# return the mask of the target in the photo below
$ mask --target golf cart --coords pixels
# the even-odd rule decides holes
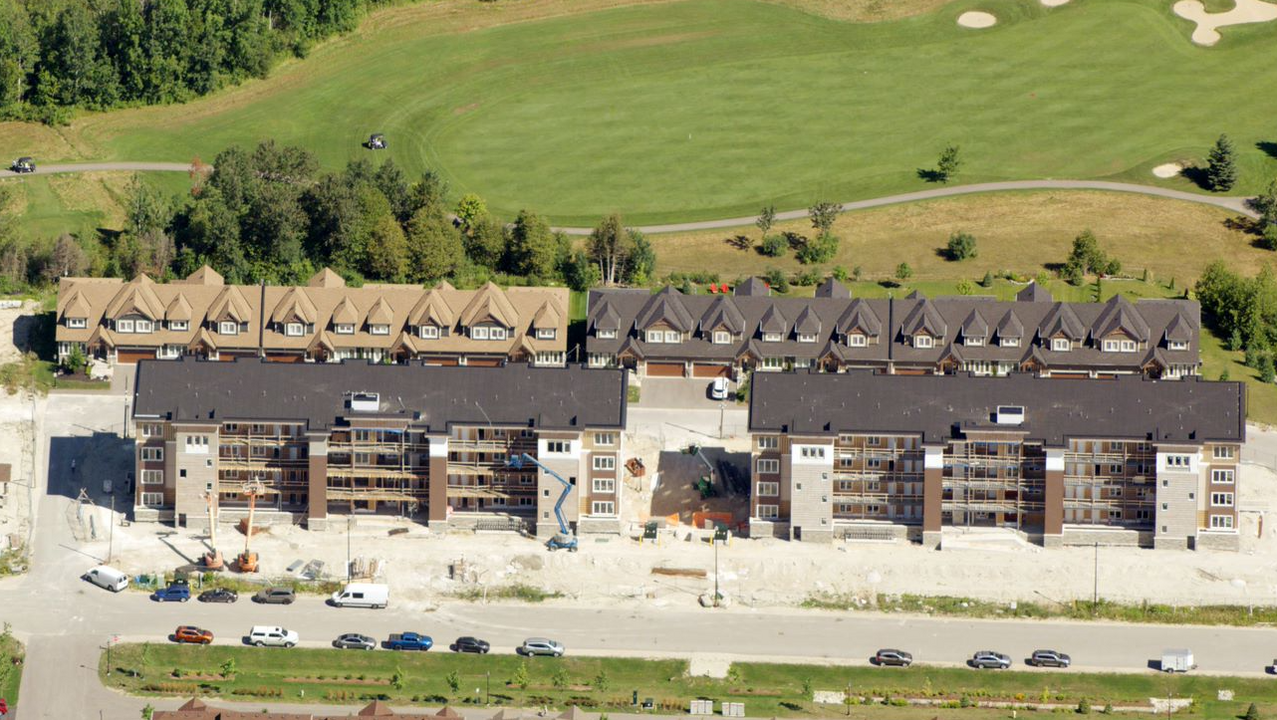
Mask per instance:
[[[375,133],[370,135],[369,139],[366,144],[366,147],[373,150],[386,149],[387,145],[383,134]]]
[[[10,169],[15,173],[33,173],[36,169],[36,165],[34,161],[31,157],[20,157],[13,162]]]

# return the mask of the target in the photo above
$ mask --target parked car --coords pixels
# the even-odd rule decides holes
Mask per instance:
[[[541,655],[559,657],[563,656],[565,649],[563,645],[553,640],[542,638],[528,638],[517,648],[517,652],[522,655],[531,656]]]
[[[874,663],[880,666],[893,666],[908,667],[913,661],[913,656],[908,652],[896,649],[879,649],[873,659]]]
[[[120,571],[105,565],[100,565],[92,568],[83,575],[82,579],[113,592],[119,592],[127,587],[129,582],[129,577]]]
[[[250,631],[247,642],[252,645],[259,647],[269,646],[290,648],[295,646],[299,641],[298,633],[276,626],[254,626]]]
[[[164,588],[158,589],[151,595],[151,599],[157,602],[188,602],[191,596],[189,586],[185,584],[173,583]]]
[[[189,643],[205,645],[211,644],[214,638],[212,633],[207,630],[193,626],[182,625],[178,627],[173,634],[173,641],[179,643]]]
[[[224,588],[214,588],[202,592],[198,597],[199,602],[224,603],[233,603],[237,601],[238,595],[235,590]]]
[[[452,646],[451,649],[456,652],[463,653],[470,653],[485,654],[490,651],[490,643],[486,641],[470,636],[464,636],[458,638]]]
[[[384,644],[384,648],[392,650],[405,650],[428,651],[433,645],[433,639],[429,636],[413,632],[391,634]]]
[[[1071,659],[1069,655],[1053,650],[1035,650],[1029,659],[1029,664],[1038,667],[1045,667],[1068,668],[1071,664]]]
[[[377,644],[375,640],[371,637],[357,633],[345,633],[337,637],[333,642],[333,647],[340,649],[352,649],[371,650],[375,649]]]
[[[253,601],[258,603],[269,604],[292,604],[295,600],[296,595],[294,590],[290,588],[276,587],[270,587],[260,591],[253,596]]]
[[[712,400],[726,400],[728,395],[728,388],[729,386],[728,379],[724,377],[717,377],[712,380],[709,387],[709,395]]]
[[[982,650],[974,653],[970,663],[971,666],[978,669],[1005,669],[1009,668],[1012,662],[1008,655],[994,651]]]
[[[14,173],[33,173],[36,169],[36,165],[34,161],[31,157],[20,157],[13,162],[10,168]]]

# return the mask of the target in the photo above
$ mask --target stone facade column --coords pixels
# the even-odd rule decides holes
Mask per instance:
[[[922,545],[929,549],[938,549],[941,543],[944,454],[944,446],[925,446],[924,451],[923,512],[923,524]]]

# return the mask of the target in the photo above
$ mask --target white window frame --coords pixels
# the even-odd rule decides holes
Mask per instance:
[[[568,454],[571,450],[571,442],[567,440],[546,440],[546,454]]]
[[[562,351],[538,351],[535,356],[534,363],[539,366],[561,366],[565,363],[566,353]]]
[[[1135,341],[1127,339],[1120,340],[1120,352],[1135,352],[1137,349],[1137,345]]]
[[[1214,468],[1211,472],[1211,484],[1235,484],[1235,470],[1230,468]]]
[[[800,456],[805,459],[824,459],[826,456],[826,446],[800,446]]]
[[[1212,492],[1210,499],[1210,507],[1216,508],[1221,507],[1235,507],[1235,493],[1231,492]]]
[[[372,335],[390,335],[390,325],[386,324],[369,324],[369,333]]]
[[[72,329],[85,329],[87,326],[87,318],[73,318],[67,317],[65,320],[65,327]]]
[[[189,321],[183,320],[174,320],[172,321],[168,321],[168,329],[171,331],[176,331],[180,332],[189,330]]]
[[[1213,459],[1222,460],[1232,460],[1235,456],[1235,449],[1231,446],[1214,446],[1212,452]]]
[[[773,481],[761,481],[757,483],[757,495],[761,497],[779,497],[779,482]]]
[[[775,520],[779,518],[779,506],[775,504],[759,504],[757,507],[757,517],[762,520]]]
[[[867,338],[864,334],[858,333],[851,333],[847,335],[847,345],[850,347],[867,347]]]
[[[127,333],[129,334],[134,333],[134,320],[130,319],[121,319],[116,321],[115,331],[119,333]]]
[[[470,328],[469,335],[472,340],[489,340],[489,335],[488,328],[486,327],[475,326]]]
[[[1174,351],[1183,351],[1188,349],[1188,342],[1182,341],[1168,341],[1168,349]]]
[[[764,342],[782,342],[782,333],[768,333],[764,333],[762,338]]]
[[[334,323],[334,333],[342,335],[353,335],[355,332],[355,325],[352,323]]]
[[[615,478],[592,478],[592,492],[600,494],[615,494]]]
[[[1067,338],[1052,338],[1051,343],[1051,350],[1057,352],[1068,352],[1071,348],[1071,341]]]
[[[765,370],[784,370],[784,357],[766,357],[761,359],[760,365],[760,369]]]
[[[1192,459],[1191,455],[1179,454],[1167,454],[1165,461],[1166,467],[1171,468],[1190,468]]]
[[[206,454],[209,452],[208,447],[209,438],[205,435],[187,435],[184,440],[185,452],[189,454]]]
[[[1016,337],[999,337],[999,345],[1002,347],[1020,347],[1020,338]]]
[[[979,337],[971,336],[965,336],[964,334],[963,341],[964,346],[976,347],[984,345],[984,339]]]
[[[507,340],[507,328],[494,326],[489,328],[489,339],[495,341]]]
[[[1104,339],[1102,346],[1102,352],[1117,352],[1119,349],[1119,342],[1114,339]]]
[[[817,340],[817,335],[813,334],[798,334],[798,342],[803,343],[815,343]]]
[[[164,485],[164,471],[155,469],[143,469],[140,474],[140,485]]]
[[[615,471],[616,467],[616,456],[612,455],[594,455],[592,459],[592,469],[598,471]]]
[[[1213,530],[1231,530],[1235,528],[1233,515],[1211,515],[1209,528]]]
[[[614,446],[616,443],[616,433],[608,432],[596,432],[593,439],[596,446]]]
[[[164,457],[164,447],[150,447],[144,446],[141,450],[141,459],[146,462],[153,461],[163,461]]]
[[[773,458],[758,458],[756,464],[756,472],[759,474],[778,474],[780,471],[780,463],[779,459]]]
[[[163,492],[144,492],[146,493],[140,493],[139,505],[146,507],[157,507],[163,505]]]
[[[223,335],[239,335],[239,323],[232,321],[220,321],[218,324],[218,334]]]
[[[596,329],[595,334],[597,338],[602,339],[615,339],[617,336],[617,330],[608,330]]]
[[[591,506],[591,515],[600,516],[613,516],[616,514],[614,501],[592,501]]]
[[[437,326],[432,324],[418,325],[418,337],[422,339],[438,339],[440,336],[440,328]]]
[[[664,333],[664,342],[668,344],[676,344],[681,342],[681,333],[674,330],[666,330]]]
[[[149,333],[153,332],[153,324],[151,320],[147,319],[137,319],[135,322],[135,332],[140,333]]]
[[[647,330],[645,333],[645,339],[647,343],[664,343],[664,333],[660,330]]]
[[[779,438],[776,436],[758,436],[757,441],[757,445],[760,450],[777,450],[779,447]]]
[[[535,335],[536,339],[541,340],[554,340],[557,335],[557,328],[537,328]]]
[[[284,329],[284,335],[291,337],[299,337],[305,334],[305,326],[301,323],[290,322],[285,324]]]
[[[913,347],[920,349],[929,349],[934,347],[934,338],[925,334],[915,334],[913,337]]]
[[[712,335],[712,344],[729,344],[731,341],[731,336],[729,332],[719,330],[721,331],[714,331]]]

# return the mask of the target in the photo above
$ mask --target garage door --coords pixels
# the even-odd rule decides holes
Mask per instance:
[[[500,366],[502,362],[502,358],[477,358],[469,357],[467,360],[467,365],[473,367],[496,367]]]
[[[646,366],[646,373],[648,376],[661,377],[684,377],[684,365],[681,363],[657,363],[649,362]]]
[[[127,364],[136,363],[141,360],[155,359],[156,355],[154,350],[119,350],[117,353],[117,363],[125,363]]]
[[[698,363],[693,366],[693,377],[703,378],[730,377],[731,371],[731,367],[727,365],[706,364]]]

